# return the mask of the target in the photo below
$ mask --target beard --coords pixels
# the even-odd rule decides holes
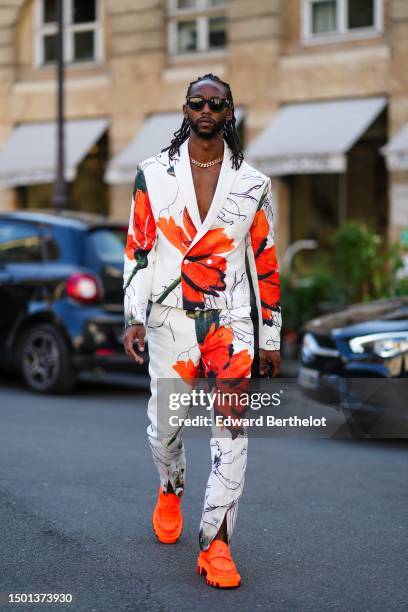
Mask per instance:
[[[210,129],[207,128],[203,130],[200,126],[200,124],[188,117],[188,121],[190,128],[198,137],[209,140],[215,137],[217,133],[223,130],[226,120],[222,119],[214,124]]]

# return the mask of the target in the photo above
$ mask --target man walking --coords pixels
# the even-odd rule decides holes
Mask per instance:
[[[148,408],[149,424],[147,434],[160,479],[160,487],[152,518],[154,532],[160,541],[167,544],[176,543],[182,531],[183,521],[180,501],[184,491],[186,462],[181,427],[165,430],[159,426],[158,401],[158,380],[175,379],[188,383],[201,375],[214,380],[250,378],[254,352],[254,329],[250,313],[250,286],[245,264],[247,254],[259,315],[259,359],[261,376],[277,375],[280,364],[280,336],[281,320],[279,275],[274,243],[271,182],[269,178],[245,162],[235,127],[234,103],[229,85],[210,73],[190,83],[183,109],[184,118],[170,145],[160,153],[139,163],[133,190],[124,265],[125,349],[128,356],[140,364],[144,361],[134,348],[134,342],[143,352],[145,336],[149,342],[151,393]],[[245,432],[214,430],[210,441],[212,464],[205,495],[199,533],[198,570],[210,585],[223,588],[239,586],[241,579],[231,555],[230,544],[245,477],[248,438]],[[146,315],[149,299],[152,303],[148,321]]]

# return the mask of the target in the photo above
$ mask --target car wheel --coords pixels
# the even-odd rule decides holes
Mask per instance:
[[[42,393],[64,393],[73,389],[76,383],[77,377],[73,366],[70,352],[66,341],[58,329],[51,324],[44,323],[31,326],[23,335],[19,342],[18,361],[25,384],[34,391]]]

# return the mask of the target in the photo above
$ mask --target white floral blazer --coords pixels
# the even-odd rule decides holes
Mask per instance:
[[[170,160],[167,151],[146,159],[138,165],[132,196],[128,233],[124,257],[124,306],[126,327],[138,322],[145,323],[148,300],[188,310],[221,309],[233,309],[250,305],[250,288],[245,261],[246,252],[257,303],[259,318],[259,347],[277,351],[280,346],[281,319],[279,274],[274,239],[271,182],[270,178],[243,161],[239,169],[232,168],[231,150],[224,139],[224,156],[214,196],[205,220],[201,222],[195,191],[186,140],[180,147],[180,154]]]

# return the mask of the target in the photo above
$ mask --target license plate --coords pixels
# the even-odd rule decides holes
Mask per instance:
[[[301,368],[299,374],[299,384],[305,388],[316,389],[319,383],[319,371],[307,368]]]

